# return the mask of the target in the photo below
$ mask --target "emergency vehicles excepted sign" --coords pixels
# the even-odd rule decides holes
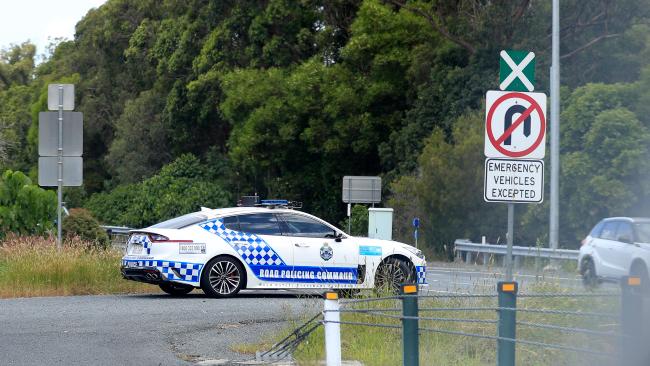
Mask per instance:
[[[543,200],[543,191],[544,165],[543,161],[539,160],[507,159],[495,159],[487,158],[485,162],[484,199],[488,202],[529,203],[541,203]]]
[[[531,93],[499,91],[488,91],[486,95],[486,119],[484,152],[486,157],[503,158],[523,158],[542,159],[545,154],[546,120],[546,102],[547,98],[544,93]]]

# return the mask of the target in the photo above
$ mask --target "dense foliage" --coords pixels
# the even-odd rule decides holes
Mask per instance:
[[[90,210],[103,222],[134,227],[143,227],[173,217],[197,210],[202,206],[215,208],[227,206],[232,200],[229,194],[222,189],[218,179],[213,176],[214,172],[192,155],[186,154],[162,168],[158,174],[139,183],[135,183],[122,185],[108,192],[94,194],[86,201],[86,207]]]
[[[340,182],[343,175],[382,175],[388,201],[395,209],[395,235],[401,239],[412,236],[411,219],[416,214],[422,219],[422,241],[440,252],[455,237],[504,239],[504,206],[482,202],[482,151],[483,94],[497,87],[498,53],[501,49],[531,49],[537,54],[537,90],[546,91],[550,58],[550,2],[538,0],[497,1],[365,0],[245,0],[241,1],[113,0],[90,12],[77,24],[75,39],[53,44],[51,55],[37,67],[34,62],[36,51],[32,44],[15,45],[0,52],[0,169],[21,170],[36,178],[37,112],[45,108],[47,82],[75,82],[78,111],[85,112],[84,188],[65,192],[68,203],[88,207],[103,223],[141,226],[204,206],[232,205],[237,195],[257,193],[264,197],[303,200],[305,209],[334,223],[343,220],[346,208],[340,200]],[[562,193],[561,242],[571,247],[599,217],[613,215],[649,215],[647,182],[649,81],[649,2],[642,0],[562,0]],[[517,206],[517,242],[546,242],[548,204]]]
[[[56,217],[56,196],[54,192],[45,190],[33,184],[30,179],[21,172],[8,170],[0,177],[0,238],[4,237],[5,233],[12,232],[22,234],[41,234],[45,233],[53,227]]]

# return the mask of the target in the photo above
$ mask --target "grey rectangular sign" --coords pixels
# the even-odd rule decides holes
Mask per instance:
[[[63,156],[83,156],[83,114],[80,112],[63,112]],[[39,156],[58,156],[57,152],[58,146],[58,112],[39,112]]]
[[[343,179],[343,191],[342,198],[344,203],[377,203],[381,202],[381,177],[365,176],[345,176]]]
[[[60,101],[59,96],[59,92],[60,86],[63,93],[63,110],[74,110],[75,105],[74,101],[75,95],[75,89],[74,84],[48,84],[48,110],[58,111]]]
[[[58,157],[40,157],[38,163],[38,178],[39,186],[58,186]],[[82,163],[83,159],[80,157],[63,157],[63,186],[82,186],[82,174],[83,176]]]

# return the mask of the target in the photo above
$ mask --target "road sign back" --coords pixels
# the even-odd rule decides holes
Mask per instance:
[[[486,111],[485,144],[484,151],[486,157],[527,158],[542,159],[545,154],[546,116],[546,95],[542,93],[532,93],[488,91],[486,95]]]

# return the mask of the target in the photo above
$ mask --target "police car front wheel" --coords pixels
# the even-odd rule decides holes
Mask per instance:
[[[399,294],[401,285],[406,284],[411,284],[415,283],[415,274],[409,263],[401,259],[389,257],[382,262],[378,267],[375,279],[375,291],[380,294]]]
[[[213,259],[206,265],[201,278],[201,287],[206,295],[217,298],[231,297],[238,293],[243,286],[245,273],[242,265],[238,261],[226,256],[220,256]]]

